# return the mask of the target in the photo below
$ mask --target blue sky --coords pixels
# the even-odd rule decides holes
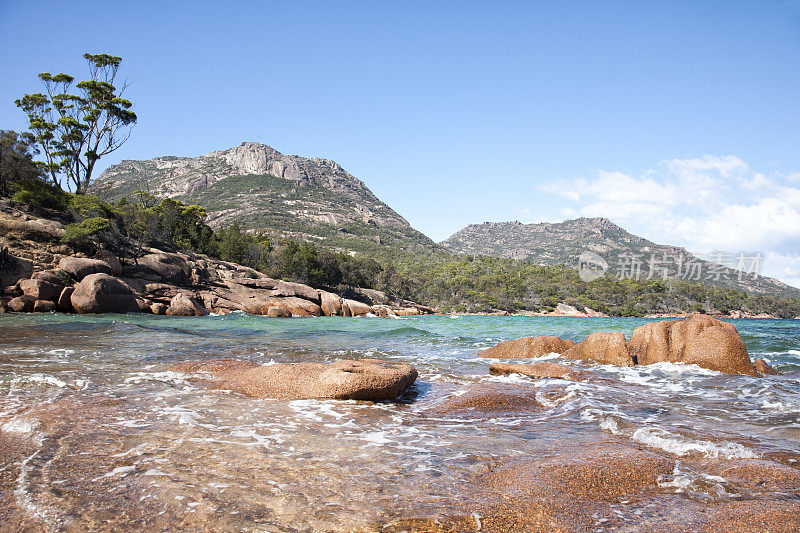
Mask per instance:
[[[800,5],[799,1],[581,2],[84,2],[80,3],[0,0],[0,61],[0,128],[24,129],[25,119],[12,100],[40,88],[35,77],[41,71],[85,74],[82,52],[106,52],[124,57],[122,68],[139,121],[128,144],[99,163],[101,169],[122,159],[145,159],[161,155],[198,155],[251,140],[269,144],[282,152],[337,160],[421,231],[440,241],[467,224],[488,220],[555,221],[578,215],[603,215],[644,237],[697,250],[760,251],[767,255],[766,272],[800,285]]]

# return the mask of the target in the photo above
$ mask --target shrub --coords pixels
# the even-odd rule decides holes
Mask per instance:
[[[79,194],[81,195],[72,195],[69,202],[69,207],[82,217],[87,218],[98,218],[96,217],[110,218],[113,214],[111,207],[97,196]]]
[[[80,222],[67,225],[65,229],[65,233],[62,239],[63,242],[68,243],[93,235],[101,231],[106,229],[110,226],[110,222],[108,219],[101,217],[93,217]]]
[[[28,179],[15,182],[13,185],[14,192],[12,196],[12,200],[38,207],[47,208],[62,211],[67,208],[71,195],[63,191],[58,187],[38,179]]]

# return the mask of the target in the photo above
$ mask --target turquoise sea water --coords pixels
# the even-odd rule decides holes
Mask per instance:
[[[592,373],[593,378],[583,382],[488,375],[490,360],[479,357],[480,351],[503,340],[532,335],[554,335],[578,341],[594,331],[622,331],[628,336],[645,319],[441,316],[394,319],[358,318],[271,319],[235,313],[223,316],[192,318],[121,315],[86,316],[25,314],[0,316],[0,430],[33,443],[18,458],[0,458],[0,473],[13,471],[3,488],[13,492],[12,504],[42,521],[86,529],[117,516],[119,528],[160,527],[156,517],[191,528],[293,530],[350,529],[385,523],[399,516],[446,514],[474,498],[474,480],[493,462],[563,453],[564,446],[611,440],[677,457],[683,466],[662,482],[665,493],[676,491],[698,501],[775,497],[768,494],[741,494],[721,480],[712,482],[692,470],[699,464],[757,458],[778,459],[791,466],[800,455],[800,320],[734,320],[752,357],[764,357],[781,375],[762,378],[726,375],[686,365],[659,364],[646,367],[620,368],[565,361]],[[236,358],[259,362],[331,361],[342,358],[373,358],[414,363],[420,374],[416,385],[398,402],[378,404],[319,400],[287,401],[245,398],[222,391],[208,390],[167,368],[178,360]],[[528,387],[546,410],[457,417],[435,414],[437,406],[479,384],[499,382]]]

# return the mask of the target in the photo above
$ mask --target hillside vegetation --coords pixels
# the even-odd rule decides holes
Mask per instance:
[[[697,281],[717,286],[761,294],[800,297],[800,290],[771,278],[739,273],[729,266],[736,266],[736,257],[721,254],[717,263],[701,260],[681,247],[657,244],[632,234],[605,218],[580,218],[557,223],[523,224],[519,222],[484,223],[467,226],[441,243],[447,249],[457,253],[489,256],[523,260],[542,265],[566,265],[577,269],[579,256],[586,251],[594,252],[605,260],[612,275],[626,274],[623,269],[632,267],[632,261],[635,257],[642,277],[662,277],[664,272],[670,278]],[[750,260],[743,262],[743,271],[750,267]],[[720,266],[727,259],[728,267]],[[651,260],[654,268],[651,276]]]
[[[800,315],[800,300],[786,297],[749,294],[743,291],[672,280],[633,281],[602,278],[589,283],[581,282],[576,270],[563,266],[543,266],[524,261],[471,255],[456,255],[441,250],[422,255],[384,245],[374,258],[361,253],[342,253],[322,248],[312,243],[246,231],[236,223],[216,231],[204,222],[205,208],[170,199],[157,199],[143,193],[112,204],[92,195],[73,195],[41,182],[16,183],[12,198],[68,223],[64,240],[73,248],[91,253],[101,246],[113,248],[122,255],[138,253],[135,248],[149,245],[176,250],[189,250],[252,267],[272,277],[335,289],[345,295],[351,286],[372,288],[438,308],[443,312],[549,311],[562,301],[580,309],[589,308],[615,316],[639,316],[652,313],[672,313],[696,311],[725,314],[738,309],[748,313],[767,313],[788,318]]]

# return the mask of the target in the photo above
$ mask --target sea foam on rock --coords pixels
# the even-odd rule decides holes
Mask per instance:
[[[490,364],[489,374],[498,375],[519,374],[534,378],[556,378],[572,380],[581,380],[586,379],[586,374],[563,364],[551,362],[537,362],[528,364],[518,364],[498,363]]]
[[[695,364],[701,367],[721,372],[755,376],[759,375],[750,359],[745,346],[737,330],[732,324],[702,315],[694,315],[679,320],[655,322],[636,327],[628,343],[628,349],[636,359],[637,364],[646,365],[661,362]]]
[[[539,357],[551,353],[561,354],[575,345],[574,341],[562,339],[554,336],[538,336],[536,337],[525,337],[514,340],[505,341],[485,350],[478,355],[481,357],[506,359]]]
[[[693,364],[703,368],[725,373],[755,376],[776,373],[764,360],[751,361],[745,346],[734,325],[703,315],[694,315],[678,320],[653,322],[637,327],[628,342],[622,332],[597,332],[589,335],[580,343],[560,352],[556,351],[555,345],[546,344],[543,339],[562,340],[555,337],[529,337],[503,342],[480,353],[482,357],[524,358],[539,355],[545,349],[558,353],[567,358],[621,366],[647,365],[662,362]]]

